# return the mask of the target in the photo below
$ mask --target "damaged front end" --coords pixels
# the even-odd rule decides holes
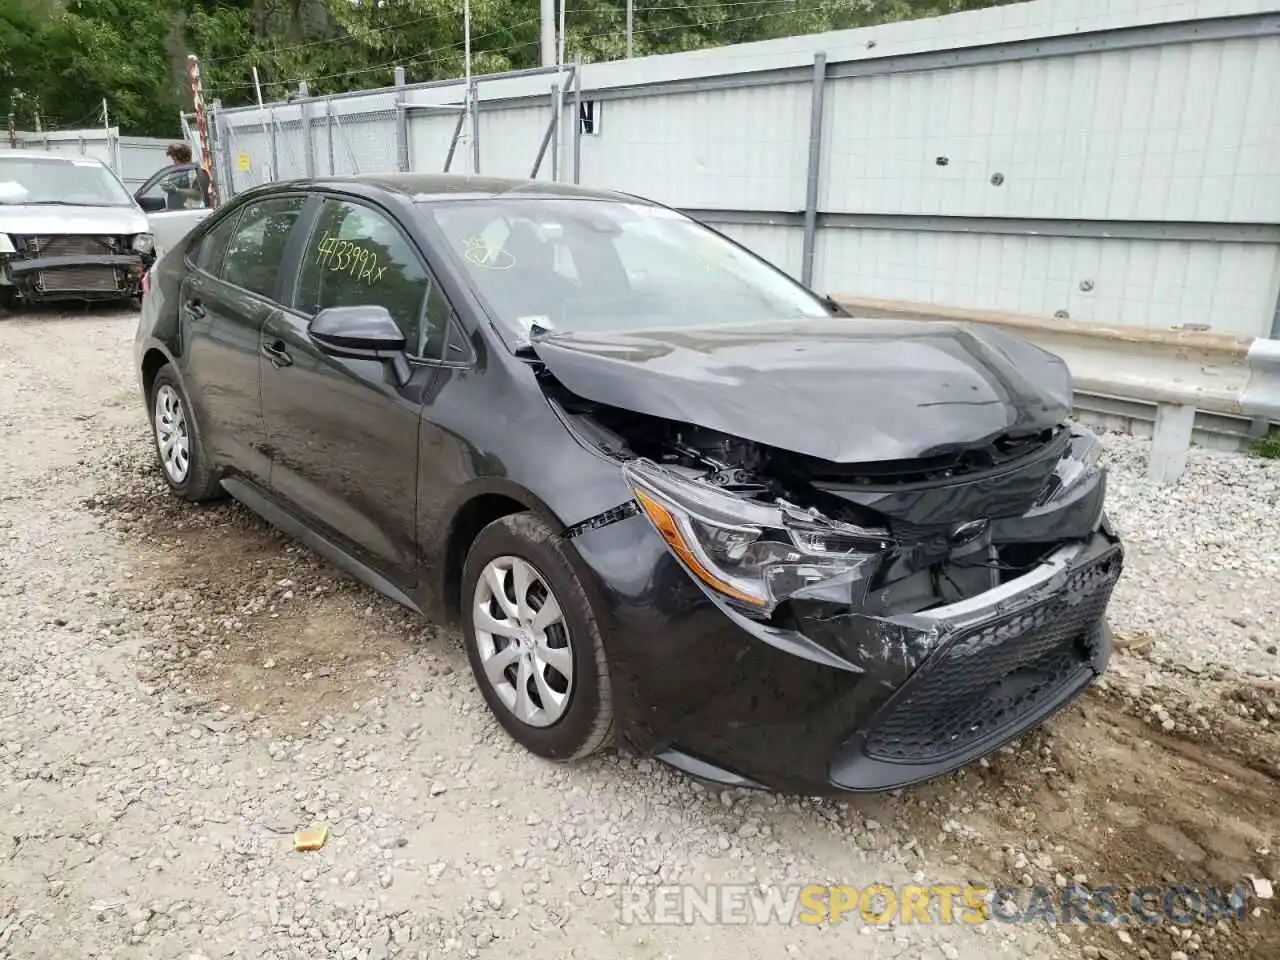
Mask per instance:
[[[825,667],[862,675],[878,691],[847,712],[847,737],[830,751],[828,777],[837,790],[879,790],[924,780],[981,756],[1044,719],[1105,670],[1111,646],[1103,615],[1123,562],[1122,547],[1107,523],[1103,507],[1106,483],[1098,441],[1089,432],[1065,424],[969,444],[916,459],[874,463],[835,463],[698,427],[591,401],[571,393],[544,370],[543,389],[566,424],[586,446],[617,461],[634,493],[634,501],[690,576],[728,617],[759,640]],[[707,764],[684,756],[673,743],[672,762],[706,772]],[[732,770],[722,770],[720,780],[742,782]]]
[[[69,300],[88,301],[125,299],[140,296],[143,276],[155,259],[151,234],[130,235],[50,234],[0,234],[0,289],[6,288],[24,302],[37,303]]]

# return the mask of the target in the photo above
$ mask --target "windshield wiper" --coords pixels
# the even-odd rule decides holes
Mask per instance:
[[[853,316],[839,302],[829,295],[821,296],[822,303],[836,316],[849,317]]]
[[[45,205],[68,206],[91,207],[106,207],[123,206],[123,204],[77,202],[61,200],[35,200],[33,201],[23,201],[17,202],[21,205],[40,206]]]

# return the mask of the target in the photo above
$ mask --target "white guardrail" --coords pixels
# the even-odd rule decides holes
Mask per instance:
[[[1193,438],[1206,446],[1238,450],[1253,439],[1265,435],[1272,423],[1280,422],[1280,340],[1235,336],[1192,330],[1151,330],[1118,326],[1106,326],[1027,315],[963,309],[930,304],[880,300],[835,293],[832,297],[856,317],[946,321],[1000,327],[1062,357],[1074,379],[1076,415],[1083,421],[1153,437],[1147,476],[1158,484],[1172,484],[1182,475]]]

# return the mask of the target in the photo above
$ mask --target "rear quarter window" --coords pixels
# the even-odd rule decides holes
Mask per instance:
[[[228,216],[198,239],[188,256],[193,265],[204,272],[215,275],[219,272],[228,243],[242,212],[237,210]]]

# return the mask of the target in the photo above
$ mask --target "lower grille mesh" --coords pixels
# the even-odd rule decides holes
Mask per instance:
[[[38,290],[49,293],[60,292],[78,292],[109,293],[120,289],[116,269],[109,267],[94,266],[90,267],[68,267],[41,271],[37,285]]]
[[[1014,728],[1089,667],[1092,639],[1100,624],[1121,566],[1121,555],[1117,550],[1072,575],[1065,589],[1044,602],[990,622],[956,637],[934,655],[887,706],[885,715],[875,721],[864,748],[868,754],[887,761],[925,762],[945,760],[1005,729]]]

